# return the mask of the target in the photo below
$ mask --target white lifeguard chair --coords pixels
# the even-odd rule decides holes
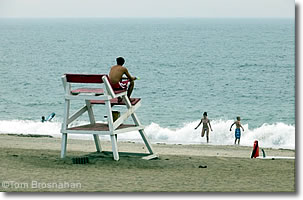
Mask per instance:
[[[140,122],[135,112],[141,106],[141,99],[137,98],[131,102],[127,96],[127,90],[114,91],[111,86],[107,75],[103,74],[65,74],[62,78],[65,94],[64,117],[61,130],[62,135],[61,152],[61,158],[64,158],[66,154],[67,138],[67,134],[89,134],[93,135],[94,140],[97,152],[102,152],[101,145],[99,139],[99,135],[109,135],[111,140],[113,156],[115,160],[119,160],[119,156],[117,142],[117,134],[133,131],[139,131],[140,134],[150,154],[148,158],[154,158],[159,156],[154,152],[150,143],[144,131],[144,127]],[[107,123],[96,123],[92,107],[96,104],[101,104],[105,105],[107,116]],[[113,120],[112,107],[116,105],[126,106],[127,111],[114,121]],[[78,126],[71,126],[71,123],[86,112],[88,112],[89,120],[89,124]],[[74,113],[75,114],[70,115],[70,102],[73,100],[81,100],[85,102],[84,106]],[[76,85],[76,83],[85,84],[99,84],[103,85],[103,88],[84,88],[72,89],[72,85]],[[124,121],[131,116],[132,117],[134,124],[123,124]],[[120,97],[124,100],[122,102],[118,102],[118,97]]]

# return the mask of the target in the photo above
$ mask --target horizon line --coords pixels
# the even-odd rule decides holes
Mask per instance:
[[[1,17],[0,15],[0,19],[8,19],[6,18],[15,19],[295,19],[295,17],[271,17],[267,16],[257,17],[193,17],[189,16],[183,17],[176,17],[178,16],[172,17],[150,17],[146,16],[142,17],[105,17],[99,16],[101,17],[89,16],[51,16],[45,17],[37,16],[33,17],[29,16],[7,16]]]

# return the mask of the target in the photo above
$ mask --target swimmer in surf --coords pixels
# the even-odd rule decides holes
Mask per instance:
[[[202,122],[203,124],[202,130],[201,134],[201,137],[204,137],[206,131],[206,133],[207,143],[209,143],[209,129],[210,127],[211,131],[213,131],[211,127],[210,121],[207,117],[207,112],[204,112],[203,115],[203,117],[196,128],[194,129],[197,129],[201,124]]]
[[[46,121],[45,118],[45,116],[42,116],[41,121],[42,123]]]
[[[238,116],[236,121],[231,125],[230,130],[231,131],[232,131],[232,127],[235,123],[236,124],[235,135],[235,143],[234,143],[235,145],[238,139],[238,146],[240,143],[241,131],[240,129],[241,127],[244,133],[244,129],[241,124],[240,121],[241,120],[239,116]]]

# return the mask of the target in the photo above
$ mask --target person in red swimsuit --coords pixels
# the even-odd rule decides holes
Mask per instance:
[[[121,90],[126,90],[127,88],[127,96],[130,98],[131,95],[134,87],[134,80],[136,80],[136,77],[132,77],[128,71],[128,69],[122,65],[126,62],[125,61],[123,57],[119,57],[117,58],[116,59],[117,65],[112,66],[110,70],[109,75],[110,83],[114,91]],[[128,80],[122,81],[123,77],[124,73],[125,74]],[[119,101],[122,101],[122,99],[119,99]]]

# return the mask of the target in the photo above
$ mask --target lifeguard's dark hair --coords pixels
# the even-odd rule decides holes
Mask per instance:
[[[117,65],[121,65],[122,66],[125,62],[124,58],[122,57],[118,57],[117,59],[116,57]]]
[[[207,112],[205,112],[204,111],[203,116],[207,116]]]

